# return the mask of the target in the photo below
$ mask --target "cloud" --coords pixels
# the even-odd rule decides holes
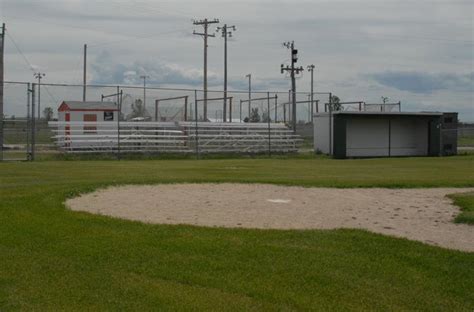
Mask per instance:
[[[201,71],[193,68],[183,68],[175,64],[167,63],[160,61],[135,61],[129,64],[123,64],[113,61],[109,53],[104,51],[100,53],[91,66],[93,71],[92,83],[101,84],[140,84],[142,80],[139,76],[144,75],[149,76],[148,81],[151,85],[178,85],[197,86],[202,83],[202,75]],[[216,73],[208,72],[208,79],[209,85],[215,85],[219,83]]]
[[[150,85],[159,86],[184,86],[196,88],[202,88],[203,74],[201,68],[185,67],[172,63],[150,60],[146,61],[138,60],[132,62],[128,64],[124,64],[116,62],[107,51],[102,51],[97,57],[91,65],[92,71],[92,77],[91,82],[94,84],[114,84],[137,85],[142,83],[141,75],[148,75],[147,81]],[[264,91],[272,89],[287,89],[289,85],[289,80],[282,78],[257,78],[252,77],[252,89],[255,91]],[[229,89],[240,90],[247,90],[248,86],[248,79],[241,77],[228,78]],[[223,86],[223,77],[214,72],[208,70],[208,83],[209,87],[220,88]]]
[[[437,91],[445,90],[465,92],[472,92],[474,89],[474,72],[466,74],[448,73],[435,73],[413,72],[391,71],[370,74],[369,77],[373,79],[380,84],[386,86],[394,88],[401,91],[405,91],[422,94],[430,94]]]

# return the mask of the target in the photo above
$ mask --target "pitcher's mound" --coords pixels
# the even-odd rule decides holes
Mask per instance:
[[[173,224],[187,224],[205,226],[234,227],[269,229],[316,229],[357,228],[366,229],[374,232],[398,236],[421,241],[429,244],[474,252],[474,227],[468,225],[451,223],[460,210],[444,195],[461,192],[474,191],[474,189],[439,188],[429,189],[383,189],[379,188],[361,189],[307,188],[257,184],[171,184],[167,185],[111,187],[68,200],[66,204],[71,209],[150,223]]]

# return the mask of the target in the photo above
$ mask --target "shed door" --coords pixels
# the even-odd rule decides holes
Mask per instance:
[[[426,156],[428,153],[428,127],[427,122],[419,118],[395,118],[391,120],[391,148],[390,152],[391,156]]]
[[[70,128],[70,124],[67,124],[65,127],[65,138],[64,138],[66,142],[65,141],[66,146],[69,146],[70,136],[71,133]],[[66,113],[65,114],[65,120],[66,122],[70,122],[70,113],[68,112]]]
[[[84,125],[83,131],[84,129],[84,134],[96,134],[97,132],[97,127],[96,125],[86,124],[88,125]],[[95,114],[84,114],[83,117],[83,121],[86,122],[97,122],[97,115]]]
[[[346,133],[346,157],[364,157],[385,156],[389,156],[389,123],[387,119],[381,118],[359,118],[350,118],[347,120]]]

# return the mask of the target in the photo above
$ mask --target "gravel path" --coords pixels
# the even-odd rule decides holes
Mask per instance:
[[[460,211],[445,195],[455,193],[474,191],[474,188],[390,189],[375,188],[359,189],[311,188],[279,186],[262,184],[171,184],[167,185],[113,187],[96,191],[67,201],[66,206],[73,210],[89,212],[126,219],[135,220],[151,223],[174,224],[184,224],[240,228],[283,229],[319,229],[352,228],[366,229],[371,231],[420,241],[428,244],[467,251],[474,252],[474,226],[463,224],[455,224],[451,221]]]

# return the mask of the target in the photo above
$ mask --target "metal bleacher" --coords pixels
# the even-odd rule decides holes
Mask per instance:
[[[274,152],[284,153],[289,152],[296,152],[301,139],[283,124],[275,124],[255,123],[227,123],[191,122],[181,122],[180,125],[185,131],[193,144],[198,144],[200,151],[206,153],[259,153],[268,151],[269,149]]]
[[[50,122],[49,124],[54,134],[53,138],[60,151],[67,153],[105,153],[109,152],[134,153],[192,153],[196,151],[203,153],[261,153],[269,151],[277,153],[287,153],[296,152],[302,140],[287,127],[283,124],[249,123],[180,122],[144,122],[122,122],[118,123],[104,122]]]

